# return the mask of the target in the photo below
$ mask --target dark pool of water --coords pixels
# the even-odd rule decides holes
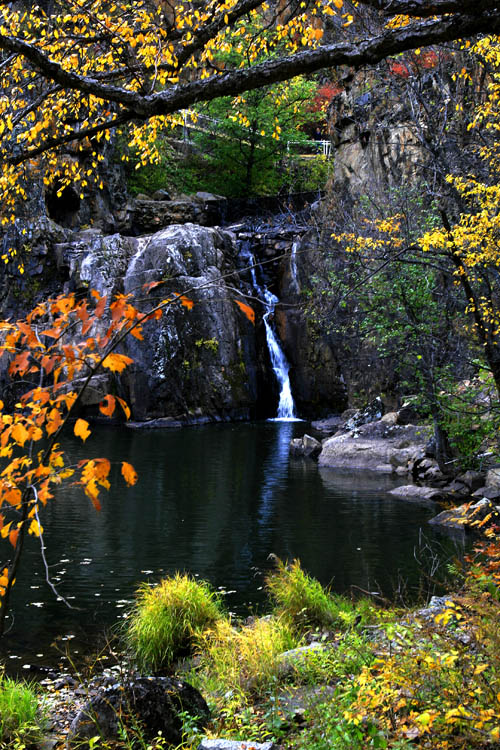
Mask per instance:
[[[38,540],[30,539],[14,591],[12,627],[2,647],[9,668],[19,668],[25,663],[57,664],[59,651],[69,644],[80,654],[93,648],[103,631],[120,623],[138,585],[181,569],[208,580],[216,587],[225,587],[228,608],[240,614],[266,605],[262,580],[270,565],[266,558],[271,551],[283,558],[299,558],[308,572],[340,593],[375,589],[390,595],[401,580],[411,590],[417,587],[421,572],[415,553],[422,530],[429,541],[437,540],[427,523],[432,510],[393,499],[386,491],[395,485],[392,479],[362,472],[345,473],[319,468],[311,461],[288,459],[289,440],[306,429],[303,423],[264,422],[244,424],[225,424],[175,430],[138,431],[108,428],[96,429],[85,447],[75,443],[69,447],[74,460],[83,453],[132,462],[140,476],[136,487],[127,490],[120,478],[117,465],[111,491],[103,496],[103,510],[97,514],[79,488],[65,488],[44,511],[46,554],[53,583],[76,609],[69,609],[55,598],[45,582]]]

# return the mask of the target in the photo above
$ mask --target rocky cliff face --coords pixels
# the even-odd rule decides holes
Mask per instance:
[[[134,293],[150,282],[162,282],[147,299],[185,293],[194,303],[191,310],[177,304],[161,321],[145,326],[145,341],[128,340],[125,351],[135,360],[129,373],[112,383],[107,375],[100,376],[85,398],[85,408],[95,410],[107,388],[120,393],[130,402],[134,420],[180,419],[191,421],[275,416],[279,392],[271,366],[262,316],[266,307],[256,298],[249,274],[243,271],[240,249],[243,241],[252,243],[257,261],[264,261],[262,282],[282,300],[275,310],[274,323],[289,361],[292,390],[301,416],[321,416],[342,411],[347,403],[332,342],[304,318],[300,311],[300,292],[315,264],[308,239],[297,254],[298,232],[265,226],[257,232],[241,226],[230,231],[205,226],[221,220],[225,210],[225,199],[200,193],[190,199],[172,199],[164,190],[156,197],[143,196],[112,210],[108,199],[97,210],[94,198],[85,207],[64,192],[58,199],[35,185],[30,203],[16,229],[17,234],[4,240],[16,246],[25,266],[25,274],[16,273],[15,264],[0,270],[3,315],[20,318],[40,298],[72,291],[84,296],[91,289],[110,296],[118,292]],[[236,303],[242,294],[249,294],[256,317],[254,326]],[[91,219],[86,228],[82,218]]]
[[[300,414],[310,419],[342,412],[347,406],[347,394],[343,378],[341,362],[335,339],[322,324],[305,315],[303,308],[304,293],[310,289],[310,280],[318,268],[317,257],[320,252],[320,240],[315,230],[311,230],[295,241],[288,256],[282,264],[281,281],[279,295],[281,302],[277,312],[277,328],[291,366],[290,375],[293,393]]]
[[[426,157],[418,129],[412,119],[405,102],[398,98],[397,93],[381,83],[365,72],[358,75],[346,83],[346,88],[333,98],[329,110],[329,125],[334,148],[334,166],[329,193],[330,200],[340,199],[347,208],[354,209],[361,198],[376,203],[387,198],[391,191],[400,188],[402,184],[414,184],[422,174]],[[359,208],[366,210],[366,203]]]
[[[84,231],[55,246],[58,268],[79,291],[91,287],[108,296],[118,292],[134,294],[149,282],[162,282],[155,290],[152,301],[183,293],[194,303],[191,310],[178,303],[159,321],[146,324],[144,342],[129,338],[125,350],[134,360],[134,365],[119,386],[129,400],[136,420],[145,420],[169,417],[227,419],[248,418],[258,413],[260,378],[257,366],[256,340],[254,327],[237,306],[234,275],[237,250],[232,234],[215,229],[186,224],[169,226],[156,233],[136,238],[119,235],[105,235],[96,230]]]

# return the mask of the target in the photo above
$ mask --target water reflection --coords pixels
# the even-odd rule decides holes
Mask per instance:
[[[261,526],[268,527],[273,511],[273,503],[276,491],[280,487],[284,487],[288,473],[288,462],[289,444],[293,434],[293,423],[287,421],[282,423],[277,431],[277,435],[270,452],[263,465],[264,476],[260,493],[261,500],[258,515],[259,519],[258,521]]]
[[[310,573],[339,591],[349,592],[354,585],[367,590],[375,587],[390,593],[400,575],[415,586],[420,573],[414,555],[420,528],[425,528],[432,511],[396,500],[385,493],[394,484],[386,477],[330,472],[307,460],[288,460],[289,439],[305,431],[302,423],[264,422],[234,425],[228,424],[173,430],[136,432],[125,429],[97,429],[89,446],[71,445],[72,459],[82,458],[82,450],[116,459],[111,493],[103,499],[103,510],[97,515],[81,492],[71,487],[60,491],[43,516],[50,571],[61,592],[78,609],[69,610],[57,602],[46,585],[36,540],[29,539],[26,555],[14,592],[15,621],[6,643],[9,653],[33,661],[54,661],[54,650],[49,646],[57,636],[77,636],[70,641],[77,650],[88,648],[94,634],[120,621],[138,583],[148,579],[154,581],[177,570],[185,570],[237,592],[227,597],[228,607],[241,613],[264,602],[263,573],[268,569],[267,556],[271,551],[284,558],[298,557]],[[133,489],[125,489],[118,474],[120,460],[128,460],[138,471],[139,481]]]

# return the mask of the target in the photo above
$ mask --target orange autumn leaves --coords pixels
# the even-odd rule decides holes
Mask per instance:
[[[78,466],[82,467],[81,482],[84,489],[85,493],[90,499],[96,510],[100,510],[101,506],[99,498],[99,492],[101,487],[107,490],[110,488],[109,476],[111,468],[111,462],[105,458],[97,458],[99,459],[85,460],[81,461]],[[132,486],[137,482],[138,476],[134,468],[130,463],[123,461],[121,464],[121,474],[128,486]]]
[[[75,464],[69,463],[60,442],[66,428],[71,422],[73,435],[85,443],[91,435],[91,426],[87,420],[74,412],[95,375],[104,371],[120,375],[134,360],[119,350],[122,343],[129,334],[141,341],[144,323],[159,320],[168,308],[181,306],[190,312],[195,303],[185,294],[174,294],[142,313],[133,303],[130,295],[118,294],[112,300],[92,290],[89,299],[79,300],[74,294],[64,295],[37,305],[23,321],[0,320],[0,353],[13,388],[27,388],[9,410],[0,400],[0,539],[7,540],[14,549],[22,549],[20,543],[26,534],[39,536],[43,533],[38,514],[54,496],[54,492],[65,481],[80,486],[98,511],[101,506],[101,492],[110,488],[111,464],[107,458],[86,458]],[[132,414],[124,398],[107,393],[98,405],[101,414],[111,419],[117,412],[128,420]],[[16,563],[10,562],[0,574],[0,616],[16,575]],[[137,473],[130,463],[122,461],[120,467],[121,477],[129,487],[137,483]],[[250,306],[238,300],[233,300],[253,325],[256,315]],[[163,282],[155,282],[142,289],[147,292]]]
[[[252,307],[245,303],[239,300],[235,299],[234,301],[252,324],[255,325],[255,313]]]
[[[74,418],[73,413],[94,376],[103,371],[120,374],[134,361],[118,349],[128,334],[142,340],[142,327],[147,321],[158,320],[170,305],[180,305],[190,310],[195,303],[184,295],[174,295],[146,312],[139,311],[128,295],[119,294],[111,300],[92,290],[89,300],[79,300],[72,294],[60,296],[37,305],[23,321],[0,320],[0,356],[5,362],[4,370],[10,378],[14,389],[24,385],[25,391],[9,409],[0,400],[0,539],[8,540],[14,549],[26,533],[38,536],[43,532],[38,513],[53,498],[54,490],[66,480],[81,487],[96,509],[100,508],[100,493],[110,487],[111,462],[105,458],[85,458],[75,465],[69,463],[60,442],[64,427],[71,421],[73,434],[84,442],[92,435],[89,422],[81,416]],[[128,420],[131,415],[128,403],[117,395],[106,394],[99,405],[100,413],[108,417],[114,416],[117,409]],[[13,563],[0,569],[0,607],[15,578]],[[121,477],[129,487],[137,482],[137,473],[130,463],[123,461],[121,465]]]

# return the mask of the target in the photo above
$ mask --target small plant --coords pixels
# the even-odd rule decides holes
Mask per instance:
[[[325,590],[319,582],[304,572],[298,560],[294,560],[291,564],[287,565],[276,558],[276,571],[266,579],[267,589],[276,607],[278,614],[296,630],[301,631],[313,629],[319,627],[349,627],[355,623],[357,615],[354,605],[346,599]]]
[[[195,345],[199,348],[203,347],[209,351],[214,352],[212,353],[217,353],[219,346],[219,341],[214,337],[210,339],[199,339],[195,341]]]
[[[37,696],[33,688],[28,683],[18,682],[0,674],[0,747],[19,747],[32,744],[41,739],[46,721]]]
[[[206,582],[199,582],[186,575],[177,574],[172,577],[164,578],[155,588],[143,583],[138,589],[134,606],[126,623],[125,639],[136,661],[141,668],[156,670],[169,668],[177,656],[190,650],[193,644],[205,629],[214,625],[222,616],[222,605],[217,595]]]

